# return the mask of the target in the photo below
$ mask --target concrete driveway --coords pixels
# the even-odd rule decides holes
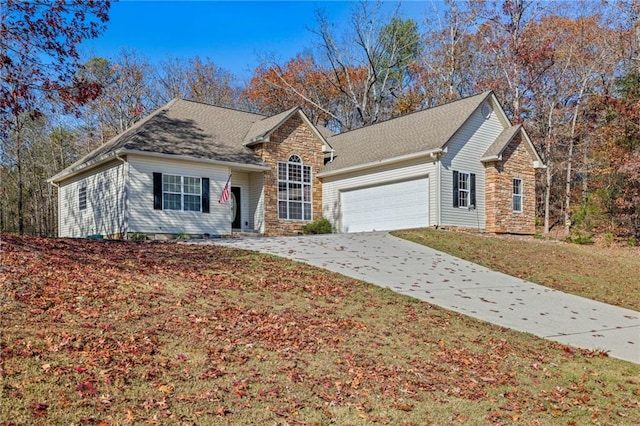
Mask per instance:
[[[397,238],[382,232],[289,237],[224,239],[213,241],[217,244],[273,254],[327,269],[417,298],[421,300],[495,324],[528,333],[568,345],[587,349],[607,351],[610,356],[640,364],[640,313],[564,293],[506,275],[429,248]]]

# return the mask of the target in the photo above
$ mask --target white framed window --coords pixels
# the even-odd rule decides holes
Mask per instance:
[[[472,173],[453,171],[453,206],[459,208],[476,209],[476,175]]]
[[[79,202],[78,207],[79,205],[79,210],[85,210],[87,207],[87,187],[84,185],[79,188],[78,196],[79,194],[78,200]]]
[[[512,198],[513,212],[523,212],[523,202],[522,179],[518,178],[514,178],[512,186],[513,187]]]
[[[200,212],[202,203],[202,189],[201,178],[197,177],[192,177],[162,174],[162,208],[165,210],[170,210],[193,211]]]
[[[287,162],[278,162],[278,215],[279,219],[297,220],[303,220],[307,221],[312,220],[312,173],[311,166],[304,164],[300,156],[294,154],[290,156]]]
[[[458,198],[459,202],[458,207],[468,208],[470,204],[469,195],[470,197],[470,174],[461,172],[458,175]]]

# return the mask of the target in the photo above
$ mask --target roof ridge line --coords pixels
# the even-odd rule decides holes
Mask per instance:
[[[270,117],[261,113],[257,113],[236,108],[225,106],[217,105],[201,101],[198,101],[181,97],[177,97],[173,99],[176,99],[191,103],[222,109],[254,115],[259,116],[265,118]]]
[[[340,136],[349,133],[378,125],[411,116],[423,112],[432,110],[459,102],[463,101],[468,100],[475,97],[479,97],[484,95],[486,97],[494,91],[490,90],[485,90],[485,91],[471,95],[458,99],[448,101],[444,103],[427,108],[415,111],[402,115],[388,119],[383,121],[372,123],[372,124],[354,129],[347,130],[331,136],[332,137]]]

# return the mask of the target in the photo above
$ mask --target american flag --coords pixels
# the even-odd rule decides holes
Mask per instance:
[[[224,203],[228,201],[230,194],[230,184],[231,174],[230,174],[219,199],[219,203]]]

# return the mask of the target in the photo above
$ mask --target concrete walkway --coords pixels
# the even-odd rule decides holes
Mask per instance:
[[[317,266],[377,285],[458,312],[495,324],[580,348],[606,351],[613,357],[640,364],[640,313],[626,309],[567,294],[500,273],[415,243],[409,242],[382,232],[290,237],[226,239],[213,241],[217,244],[268,253]]]

